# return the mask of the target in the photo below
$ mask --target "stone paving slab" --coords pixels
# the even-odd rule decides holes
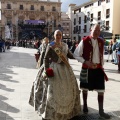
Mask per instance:
[[[36,49],[32,49],[19,47],[13,47],[9,50],[5,50],[7,51],[4,53],[0,53],[0,120],[41,120],[41,118],[28,103],[30,93],[32,85],[33,82],[36,76],[38,70],[36,68],[36,62],[34,58],[34,53],[36,53]],[[120,99],[119,101],[120,95],[120,74],[117,70],[117,66],[111,63],[112,62],[105,63],[104,68],[110,80],[106,83],[105,101],[104,105],[105,111],[112,115],[112,119],[110,120],[120,120]],[[74,120],[97,120],[99,119],[98,110],[97,97],[97,93],[95,92],[89,92],[88,102],[89,110],[90,111],[88,115],[81,115],[79,118]],[[79,76],[81,67],[81,63],[78,63],[77,60],[70,60],[70,63],[73,69],[77,79],[79,85]],[[82,103],[82,98],[81,100],[81,105]],[[107,58],[107,56],[104,57]]]

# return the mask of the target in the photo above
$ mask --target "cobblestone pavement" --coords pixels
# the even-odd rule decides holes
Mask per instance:
[[[41,118],[28,103],[30,93],[32,84],[34,80],[37,73],[36,64],[34,57],[34,53],[37,51],[34,49],[25,48],[17,47],[11,47],[11,49],[6,51],[5,53],[0,53],[0,120],[41,120]],[[120,120],[120,99],[119,101],[120,95],[120,74],[117,70],[117,65],[111,64],[113,63],[107,62],[109,63],[105,63],[104,67],[107,74],[109,78],[109,80],[106,84],[106,88],[104,104],[104,108],[106,112],[112,116],[111,120]],[[83,115],[83,114],[78,118],[73,120],[96,120],[100,119],[98,113],[97,97],[97,93],[95,92],[89,92],[88,102],[89,110],[89,114],[87,115]],[[70,63],[73,69],[77,79],[79,85],[79,76],[81,67],[81,63],[79,63],[75,60],[70,60]],[[82,103],[82,98],[81,100],[81,105]]]

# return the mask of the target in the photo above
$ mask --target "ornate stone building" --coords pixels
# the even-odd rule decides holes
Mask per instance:
[[[32,20],[30,21],[35,21],[37,20],[39,26],[37,26],[37,30],[39,30],[39,28],[48,36],[52,33],[53,33],[55,29],[58,29],[58,25],[60,24],[61,16],[61,4],[60,0],[24,0],[1,0],[1,21],[2,33],[2,37],[5,38],[5,26],[8,25],[10,26],[10,28],[12,36],[11,38],[14,39],[22,39],[22,35],[21,36],[20,33],[22,34],[22,31],[26,28],[26,26],[30,29],[34,28],[35,31],[36,25],[34,27],[34,23],[27,23],[27,26],[25,22],[25,21]],[[42,22],[42,23],[40,22],[41,20]],[[32,24],[32,28],[31,26]],[[37,31],[39,32],[41,31]]]

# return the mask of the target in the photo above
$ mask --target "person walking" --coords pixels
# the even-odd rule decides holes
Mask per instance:
[[[120,42],[119,42],[116,47],[117,49],[117,55],[118,67],[118,71],[120,71]]]
[[[115,37],[113,40],[112,50],[113,52],[113,60],[114,60],[113,64],[118,65],[118,62],[117,59],[118,61],[117,56],[117,52],[116,48],[118,43]]]
[[[108,59],[105,61],[108,62],[111,55],[111,62],[114,62],[113,55],[113,50],[112,49],[113,43],[112,39],[109,43],[108,48]]]
[[[62,33],[60,30],[56,30],[54,33],[54,41],[50,43],[47,47],[44,59],[43,66],[44,64],[43,70],[40,70],[43,68],[40,67],[38,74],[34,83],[34,88],[30,97],[31,98],[33,98],[29,100],[30,105],[35,106],[36,110],[38,110],[41,116],[42,116],[42,120],[69,120],[73,118],[74,117],[79,115],[81,110],[80,101],[80,90],[79,90],[76,78],[68,61],[68,58],[74,59],[74,58],[72,54],[69,50],[68,46],[66,43],[62,42]],[[44,84],[38,84],[42,82]],[[49,60],[49,59],[51,59],[50,63]]]
[[[83,101],[83,111],[84,113],[88,113],[88,107],[87,102],[88,90],[91,91],[96,90],[98,93],[98,100],[99,114],[101,118],[110,119],[110,115],[106,114],[104,111],[104,106],[103,108],[104,100],[105,83],[105,79],[108,80],[108,79],[104,71],[103,70],[103,62],[104,42],[100,37],[99,39],[100,31],[100,25],[98,24],[96,24],[91,27],[91,31],[89,36],[83,38],[76,49],[74,53],[74,56],[78,61],[82,63],[82,67],[80,75],[80,88],[82,89]]]
[[[42,43],[38,49],[38,50],[37,54],[38,52],[40,56],[38,60],[37,65],[36,67],[39,68],[40,68],[40,67],[43,63],[44,56],[46,51],[47,46],[49,42],[49,40],[46,36],[42,41]]]

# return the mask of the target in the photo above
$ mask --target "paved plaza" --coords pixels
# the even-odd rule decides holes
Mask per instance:
[[[38,50],[34,49],[18,47],[11,47],[11,49],[6,51],[5,53],[0,53],[0,120],[41,120],[41,118],[28,103],[29,98],[32,85],[38,70],[36,68],[36,62],[34,58],[34,54]],[[112,116],[111,120],[120,120],[120,73],[117,71],[118,67],[110,62],[105,62],[104,68],[109,78],[109,80],[106,84],[106,88],[104,104],[104,108],[106,112]],[[87,115],[81,115],[79,119],[76,120],[96,120],[100,119],[98,113],[97,93],[95,92],[89,92],[88,98],[89,114]],[[79,85],[79,76],[81,67],[81,63],[78,63],[77,60],[70,60],[70,63],[73,69],[77,79]],[[82,98],[81,100],[81,105],[82,103]],[[105,59],[107,56],[106,54]]]

